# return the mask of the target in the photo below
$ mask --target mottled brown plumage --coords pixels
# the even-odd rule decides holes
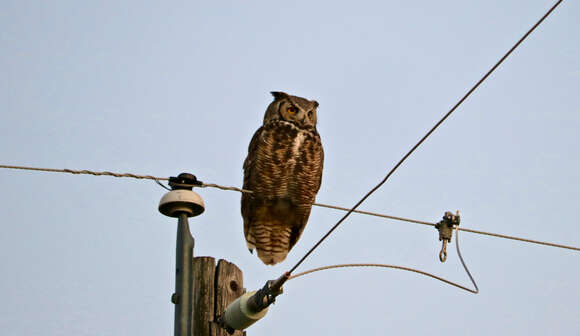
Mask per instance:
[[[263,126],[256,131],[250,143],[247,157],[244,163],[244,189],[253,190],[252,194],[242,193],[241,210],[244,221],[244,233],[248,247],[252,252],[255,247],[259,258],[266,264],[272,265],[283,261],[292,247],[296,244],[304,229],[317,193],[320,188],[324,156],[320,137],[316,129],[318,103],[281,92],[272,92],[275,99],[269,106],[265,114]]]

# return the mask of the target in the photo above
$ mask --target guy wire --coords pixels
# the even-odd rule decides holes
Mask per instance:
[[[288,280],[294,279],[311,273],[330,269],[352,267],[369,267],[390,268],[413,272],[427,276],[475,294],[479,294],[479,289],[464,261],[459,248],[459,235],[456,227],[456,247],[458,255],[463,266],[475,289],[471,289],[446,279],[430,273],[416,269],[408,267],[387,264],[367,263],[345,264],[330,265],[312,269],[290,276]]]
[[[322,237],[289,271],[290,274],[328,237],[348,216],[373,193],[382,186],[404,161],[440,126],[467,98],[486,79],[525,39],[563,0],[559,0],[543,17],[532,26],[517,43],[513,45],[505,55],[479,80],[440,120],[433,126],[389,172],[383,180],[369,191]]]
[[[541,241],[495,233],[488,232],[461,227],[457,227],[456,230],[495,237],[531,243],[566,249],[580,251],[580,248],[578,247],[571,246],[548,242]],[[366,211],[358,210],[354,210],[353,212],[366,215],[379,217],[384,218],[413,223],[431,226],[437,225],[434,223],[407,218],[389,215]],[[344,211],[350,210],[347,208],[331,205],[319,203],[312,204],[316,206],[322,207]]]

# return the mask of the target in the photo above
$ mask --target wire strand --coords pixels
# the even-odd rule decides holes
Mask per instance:
[[[107,171],[98,172],[94,171],[84,170],[60,169],[45,168],[27,167],[23,166],[1,165],[0,164],[0,168],[12,169],[27,170],[35,171],[54,172],[62,173],[79,174],[84,174],[98,176],[102,176],[125,177],[138,179],[163,180],[169,180],[169,178],[156,177],[149,175],[139,175],[128,173],[115,173]]]
[[[290,269],[289,273],[291,274],[332,232],[355,210],[372,194],[383,185],[398,168],[438,127],[472,94],[479,86],[526,38],[561,2],[563,0],[559,0],[543,17],[532,26],[516,44],[512,46],[506,54],[480,79],[455,105],[429,130],[403,157],[388,173],[385,178],[381,181],[361,198],[322,238]]]
[[[153,180],[158,184],[167,189],[169,189],[158,181],[169,179],[167,178],[156,177],[149,175],[123,174],[108,172],[98,172],[86,170],[59,169],[4,165],[0,165],[0,168],[52,172],[79,174],[87,174],[97,176],[104,175],[116,177],[128,177],[142,179],[149,179]],[[570,246],[566,245],[506,235],[482,231],[466,228],[458,228],[458,230],[478,234],[537,244],[566,249],[580,251],[579,247]],[[395,216],[360,210],[355,210],[351,212],[372,216],[425,225],[435,226],[435,223]],[[252,193],[252,191],[235,187],[225,186],[209,183],[203,183],[201,187],[206,187],[217,188],[222,190],[243,192],[244,193]],[[314,203],[315,206],[344,211],[349,211],[351,209],[338,206],[320,203]]]
[[[524,238],[495,233],[488,232],[462,227],[458,227],[457,230],[472,233],[513,240],[560,248],[578,251],[580,251],[580,247],[577,247],[566,245]],[[352,212],[366,215],[390,219],[412,223],[426,225],[434,227],[437,224],[430,222],[407,218],[360,210],[356,210]],[[338,206],[319,203],[314,203],[315,206],[323,207],[333,209],[344,211],[348,211],[350,209]]]
[[[356,267],[369,267],[390,268],[413,272],[424,275],[443,282],[456,287],[470,292],[476,294],[478,293],[478,290],[476,291],[446,279],[430,273],[420,270],[408,267],[386,264],[362,263],[355,263],[353,264],[344,264],[330,265],[316,268],[312,269],[290,276],[289,280],[290,280],[309,274],[320,271],[339,268]]]
[[[456,235],[456,243],[455,241],[456,246],[456,250],[463,267],[475,288],[475,290],[466,289],[469,291],[475,294],[479,293],[479,289],[465,262],[462,256],[459,245],[459,232],[458,227],[455,227]]]
[[[154,180],[156,183],[157,184],[163,188],[169,191],[171,191],[171,189],[160,182],[160,181],[156,179]]]
[[[467,267],[461,254],[459,247],[459,235],[457,230],[456,233],[456,249],[462,265],[473,285],[476,289],[472,289],[438,276],[424,271],[408,267],[387,264],[369,263],[344,264],[330,265],[312,269],[290,276],[288,280],[294,279],[312,273],[331,269],[353,267],[367,267],[390,268],[413,272],[427,276],[464,290],[475,294],[479,294],[479,289],[475,281]]]
[[[168,178],[151,176],[152,175],[140,175],[129,173],[115,173],[107,171],[102,171],[100,172],[88,170],[57,169],[49,168],[41,168],[21,166],[5,165],[0,165],[0,168],[11,169],[38,171],[48,172],[67,173],[78,175],[83,174],[97,176],[125,177],[139,179],[148,179],[156,181],[158,184],[167,189],[167,188],[163,185],[158,181],[166,181],[170,179]],[[203,183],[202,181],[201,187],[208,187],[217,188],[222,190],[235,191],[247,193],[252,193],[252,191],[238,188],[234,187],[223,186],[211,183]]]
[[[223,186],[211,183],[202,183],[202,187],[208,187],[217,188],[222,190],[231,191],[236,191],[244,193],[253,193],[253,191],[242,189],[235,187],[227,186]]]
[[[390,219],[401,221],[432,226],[435,226],[435,224],[430,222],[423,221],[389,215],[366,211],[360,210],[353,210],[352,212],[360,214]],[[315,206],[333,209],[344,211],[348,211],[351,209],[338,206],[325,204],[321,203],[314,203],[313,205]]]
[[[465,228],[458,228],[458,230],[478,234],[501,238],[530,243],[543,245],[571,250],[580,251],[580,247],[577,247],[559,244],[548,242],[535,240],[524,238],[519,237],[500,234],[476,230]]]

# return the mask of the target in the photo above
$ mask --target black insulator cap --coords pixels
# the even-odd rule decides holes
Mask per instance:
[[[172,190],[184,189],[185,190],[191,190],[195,186],[201,186],[202,182],[197,180],[196,176],[192,174],[188,173],[182,173],[175,177],[169,177],[169,184],[172,188]]]

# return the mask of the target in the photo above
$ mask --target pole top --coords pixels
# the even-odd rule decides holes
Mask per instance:
[[[194,186],[200,186],[201,184],[193,174],[186,173],[182,173],[175,177],[170,177],[169,184],[173,189],[167,193],[161,198],[158,209],[164,215],[171,217],[179,217],[180,213],[185,213],[189,217],[197,216],[204,212],[205,208],[203,200],[200,195],[192,191]]]

